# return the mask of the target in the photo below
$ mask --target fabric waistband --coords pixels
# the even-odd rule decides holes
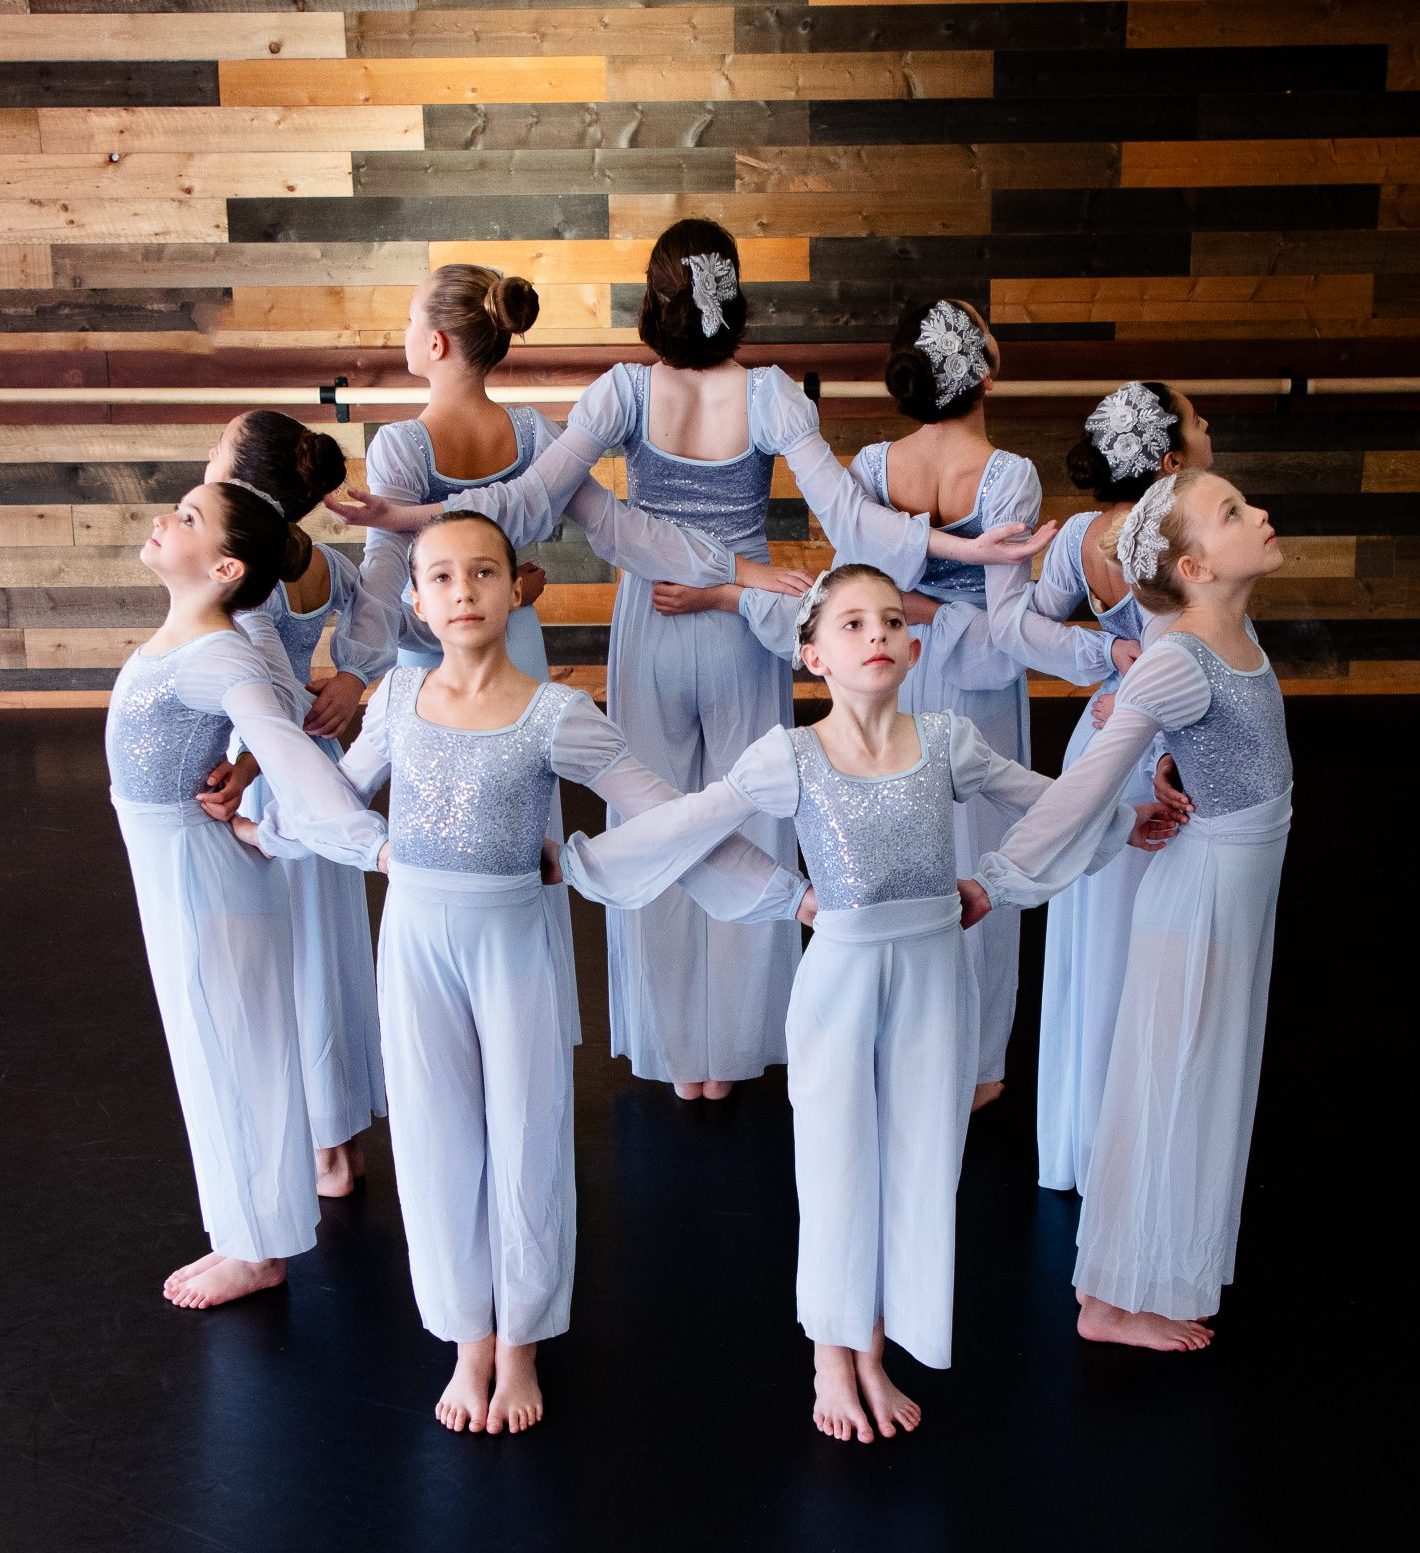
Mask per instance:
[[[540,874],[535,872],[513,875],[491,875],[453,870],[437,870],[417,867],[392,861],[389,865],[390,888],[401,894],[420,899],[482,908],[517,905],[535,901],[543,887]]]
[[[813,925],[814,935],[835,942],[874,943],[930,935],[955,925],[961,918],[961,898],[955,893],[951,895],[882,902],[854,909],[819,910]]]
[[[1194,814],[1187,824],[1180,828],[1176,839],[1182,841],[1192,840],[1219,841],[1230,844],[1257,845],[1269,843],[1283,838],[1289,833],[1292,810],[1290,784],[1284,792],[1265,802],[1224,815],[1205,817]]]
[[[180,829],[219,824],[208,816],[195,799],[168,803],[146,803],[125,799],[111,788],[110,797],[114,808],[121,817],[140,821],[156,828]]]

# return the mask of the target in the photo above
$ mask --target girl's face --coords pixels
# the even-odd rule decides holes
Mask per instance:
[[[480,520],[441,523],[420,535],[416,555],[413,600],[415,611],[444,646],[475,651],[505,636],[508,617],[520,602],[521,584],[511,573],[502,540],[493,526]]]
[[[236,470],[236,449],[244,416],[238,416],[229,421],[223,429],[216,443],[209,451],[209,460],[204,475],[204,483],[209,484],[232,479]]]
[[[1251,582],[1278,571],[1285,560],[1266,510],[1251,506],[1235,487],[1219,476],[1209,475],[1195,483],[1186,494],[1184,507],[1189,539],[1186,553],[1180,558],[1177,570],[1185,584],[1218,582],[1226,584]]]
[[[828,681],[831,688],[893,698],[920,653],[920,644],[909,636],[901,595],[891,584],[872,578],[852,578],[833,587],[819,612],[813,640],[804,644],[801,656],[810,671]]]
[[[1175,390],[1176,412],[1178,416],[1182,449],[1178,451],[1170,450],[1165,456],[1160,465],[1162,474],[1174,474],[1186,468],[1210,470],[1213,464],[1213,452],[1209,431],[1209,423],[1199,415],[1191,400]]]
[[[186,493],[173,512],[154,517],[151,534],[140,550],[140,561],[169,586],[193,587],[211,583],[224,593],[237,583],[245,573],[244,563],[224,553],[226,532],[220,492],[210,483]]]
[[[431,347],[435,332],[430,329],[424,310],[424,300],[428,286],[428,281],[415,288],[410,300],[408,321],[404,341],[407,368],[414,377],[427,377],[432,358]]]

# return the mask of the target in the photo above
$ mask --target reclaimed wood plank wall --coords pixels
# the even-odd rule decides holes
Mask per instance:
[[[16,387],[406,383],[399,349],[408,289],[436,264],[471,257],[533,278],[544,314],[508,375],[582,379],[636,348],[634,318],[650,241],[679,215],[709,213],[736,231],[754,320],[748,357],[839,376],[872,376],[901,307],[947,293],[989,308],[1013,377],[1176,377],[1415,372],[1420,337],[1420,9],[1410,0],[1017,0],[1013,3],[463,4],[458,0],[0,0],[0,382]],[[1207,403],[1221,468],[1274,512],[1292,563],[1259,601],[1265,631],[1296,686],[1420,690],[1420,421],[1413,399]],[[102,691],[130,646],[161,617],[161,600],[133,553],[150,515],[198,478],[215,430],[231,408],[0,405],[0,695]],[[554,582],[540,603],[556,663],[595,687],[605,650],[611,579],[570,533],[540,548]],[[1089,405],[998,402],[996,440],[1037,460],[1052,516],[1077,509],[1061,461]],[[845,461],[865,439],[901,432],[886,402],[826,408],[825,429]],[[781,474],[772,516],[778,555],[817,564],[817,531]],[[358,476],[370,434],[402,409],[377,407],[336,430]]]

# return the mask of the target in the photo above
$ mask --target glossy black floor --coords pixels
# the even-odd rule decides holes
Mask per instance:
[[[934,1375],[897,1354],[899,1377],[927,1409],[918,1435],[864,1447],[826,1442],[809,1425],[810,1350],[793,1323],[795,1223],[789,1116],[781,1074],[745,1087],[725,1106],[686,1106],[607,1058],[598,914],[578,908],[586,1041],[576,1060],[580,1255],[572,1332],[543,1351],[547,1422],[525,1438],[452,1437],[431,1417],[452,1353],[420,1330],[408,1284],[386,1131],[374,1131],[367,1193],[325,1208],[318,1248],[293,1265],[288,1289],[209,1314],[173,1310],[158,1293],[165,1273],[204,1248],[178,1110],[146,972],[125,862],[105,794],[100,713],[0,714],[0,879],[3,883],[4,1310],[0,1325],[5,1421],[0,1477],[0,1547],[45,1550],[616,1549],[1196,1550],[1399,1546],[1392,1508],[1411,1466],[1399,1456],[1411,1340],[1410,1291],[1391,1272],[1408,1242],[1413,1097],[1400,1079],[1416,1029],[1392,998],[1415,916],[1397,881],[1409,830],[1403,770],[1379,793],[1363,752],[1390,748],[1413,703],[1299,700],[1289,710],[1299,771],[1269,1041],[1239,1270],[1208,1354],[1178,1357],[1085,1346],[1073,1336],[1070,1282],[1076,1202],[1033,1184],[1033,1026],[1042,914],[1029,917],[1022,1000],[1007,1100],[973,1124],[962,1187],[955,1369]],[[1037,762],[1052,770],[1074,707],[1037,704]],[[575,795],[572,822],[596,826],[594,806]]]

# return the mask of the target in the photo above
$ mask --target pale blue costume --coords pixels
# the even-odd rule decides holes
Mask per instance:
[[[1111,720],[1049,792],[980,865],[979,877],[994,900],[1032,906],[1068,886],[1090,857],[1099,831],[1160,732],[1196,812],[1164,851],[1152,859],[1134,902],[1129,952],[1084,1195],[1074,1282],[1078,1291],[1122,1308],[1188,1321],[1216,1313],[1221,1286],[1232,1280],[1244,1181],[1262,1055],[1278,886],[1290,822],[1292,773],[1281,692],[1269,662],[1247,672],[1229,667],[1196,636],[1175,630],[1161,636],[1137,659],[1118,692]]]
[[[430,723],[416,704],[428,670],[405,666],[388,675],[369,704],[360,735],[340,770],[366,801],[390,778],[390,886],[381,928],[379,984],[394,1154],[416,1297],[425,1327],[446,1341],[477,1341],[492,1331],[514,1346],[536,1342],[567,1330],[572,1286],[575,1232],[569,1008],[560,994],[552,932],[541,904],[540,853],[556,778],[583,782],[628,814],[679,795],[628,755],[624,739],[580,690],[541,683],[514,724],[485,732]],[[685,882],[710,909],[756,921],[793,919],[807,883],[737,837],[692,871]],[[277,802],[262,820],[262,846],[278,855],[299,852],[301,831]]]
[[[194,799],[224,756],[234,729],[259,762],[272,791],[289,805],[315,849],[336,862],[373,868],[385,838],[384,822],[358,804],[327,759],[296,724],[260,653],[237,630],[213,632],[155,657],[135,652],[118,674],[105,727],[114,807],[128,852],[150,965],[193,1158],[203,1219],[215,1252],[247,1261],[294,1255],[314,1245],[318,1208],[294,999],[290,911],[285,876],[237,840],[230,827],[208,819]]]
[[[294,953],[295,992],[305,1089],[314,1146],[327,1149],[348,1141],[386,1111],[370,928],[364,882],[357,872],[317,856],[282,862],[290,894]],[[329,649],[336,669],[369,684],[387,664],[389,624],[386,610],[362,591],[355,563],[329,546],[317,545],[328,567],[331,591],[326,603],[311,611],[294,611],[284,584],[279,583],[260,611],[273,623],[298,688],[310,682],[313,656],[326,623],[337,617]],[[259,776],[244,796],[241,813],[258,819],[271,796],[269,784]],[[344,754],[337,739],[315,741],[334,763]]]
[[[979,1061],[976,985],[965,963],[950,805],[978,796],[1017,816],[1050,787],[1050,781],[995,754],[968,720],[949,712],[916,715],[919,759],[903,772],[870,780],[836,771],[812,728],[772,730],[749,748],[722,782],[594,838],[575,834],[562,850],[564,873],[579,891],[608,904],[652,901],[684,867],[752,812],[792,817],[819,900],[813,940],[796,974],[788,1015],[789,1091],[794,1110],[796,1177],[800,1208],[798,1311],[804,1330],[813,1341],[868,1351],[876,1321],[922,1363],[944,1369],[951,1359],[956,1187]],[[1100,845],[1110,852],[1126,837],[1134,815],[1126,809]]]

